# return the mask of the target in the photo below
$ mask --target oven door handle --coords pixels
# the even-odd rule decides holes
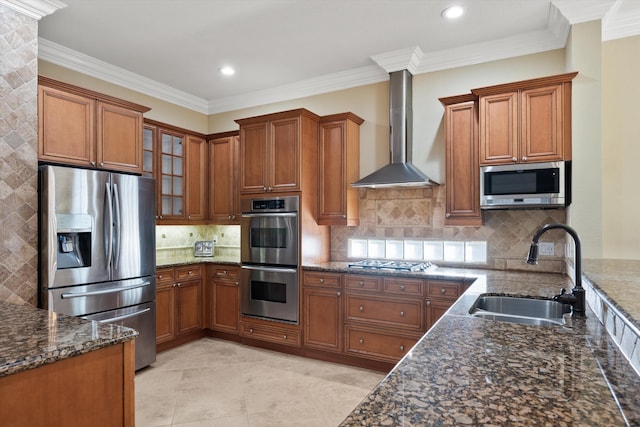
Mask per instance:
[[[292,273],[297,273],[297,269],[292,268],[274,267],[256,266],[242,265],[241,268],[243,269],[259,271],[273,272]]]
[[[117,293],[123,291],[146,287],[150,285],[150,282],[143,282],[145,283],[135,285],[115,288],[111,288],[93,291],[81,292],[71,292],[63,293],[61,296],[62,299],[74,298],[90,296],[103,295],[113,293]]]
[[[297,217],[299,213],[295,212],[274,212],[270,213],[242,213],[242,217],[246,218],[265,217]]]

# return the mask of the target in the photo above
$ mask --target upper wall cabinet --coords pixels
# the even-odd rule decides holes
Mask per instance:
[[[521,163],[566,160],[571,159],[571,81],[578,73],[570,73],[482,88],[474,89],[470,92],[479,97],[479,133],[480,165]]]
[[[157,204],[157,219],[160,224],[204,223],[207,218],[208,186],[208,146],[205,136],[172,126],[150,120],[144,120],[144,158],[143,175],[156,178]]]
[[[38,121],[39,127],[38,150],[38,159],[43,161],[136,173],[142,173],[143,141],[143,113],[149,111],[149,108],[40,76],[38,94]]]
[[[482,219],[480,207],[478,139],[477,133],[478,127],[478,104],[476,95],[470,94],[439,99],[445,107],[445,140],[446,162],[446,198],[445,225],[472,226],[482,225]]]
[[[214,134],[209,136],[209,164],[210,168],[209,177],[209,219],[211,223],[222,224],[238,224],[241,218],[240,213],[238,183],[238,164],[239,136],[238,131]]]
[[[236,120],[240,127],[240,172],[239,181],[241,194],[248,194],[278,192],[296,192],[302,190],[302,159],[307,157],[303,151],[308,150],[317,151],[318,127],[319,117],[305,108],[243,119]],[[313,158],[317,158],[317,154],[313,154]]]
[[[357,188],[352,187],[351,183],[359,180],[359,148],[360,126],[364,120],[351,113],[345,113],[321,117],[320,121],[319,144],[319,160],[318,225],[344,225],[351,226],[359,224],[359,193]]]

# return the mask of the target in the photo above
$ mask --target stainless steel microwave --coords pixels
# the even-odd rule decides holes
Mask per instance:
[[[502,165],[485,166],[480,168],[480,209],[546,208],[558,208],[568,206],[571,202],[571,161],[566,161]]]

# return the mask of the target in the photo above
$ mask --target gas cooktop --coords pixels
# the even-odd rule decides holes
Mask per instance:
[[[371,269],[407,271],[425,271],[437,267],[430,262],[419,262],[388,260],[377,260],[371,259],[369,260],[365,260],[349,263],[348,267],[352,268]]]

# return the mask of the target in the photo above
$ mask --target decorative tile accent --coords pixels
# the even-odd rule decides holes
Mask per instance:
[[[536,266],[529,266],[524,262],[532,236],[539,227],[547,223],[566,223],[566,211],[561,209],[545,210],[493,210],[484,212],[484,226],[474,227],[444,226],[445,185],[435,187],[423,188],[360,190],[360,225],[355,227],[335,226],[331,228],[331,261],[347,261],[348,238],[353,237],[371,238],[430,239],[456,241],[487,241],[488,259],[486,267],[494,269],[526,270],[552,272],[565,272],[566,268],[564,260],[565,235],[560,231],[553,230],[545,234],[541,240],[555,242],[553,257],[540,256],[540,263]]]
[[[37,140],[38,136],[37,119],[37,20],[33,19],[0,5],[0,104],[0,300],[20,304],[36,305],[37,301]]]

